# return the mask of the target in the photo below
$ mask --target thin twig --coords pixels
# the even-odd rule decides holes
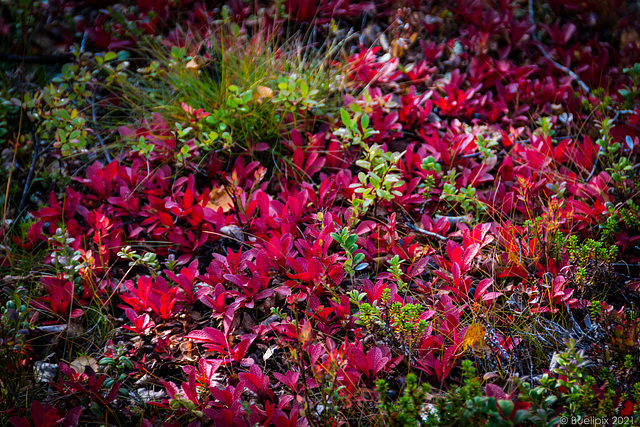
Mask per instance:
[[[39,149],[39,144],[33,131],[31,135],[33,143],[33,155],[32,160],[26,182],[23,191],[21,199],[15,219],[15,221],[19,219],[21,215],[26,202],[26,200],[32,180],[34,175],[35,167],[40,156],[42,154]]]
[[[555,61],[546,51],[541,43],[539,42],[535,33],[537,26],[535,20],[533,8],[533,0],[529,0],[528,4],[529,8],[529,15],[530,21],[534,27],[531,35],[534,41],[537,41],[536,45],[542,53],[555,67],[564,71],[574,80],[578,83],[585,93],[591,94],[589,87],[585,84],[575,72]],[[635,114],[635,110],[615,110],[615,115],[612,121],[616,121],[620,114]],[[595,172],[597,166],[601,151],[599,151],[591,171],[587,179],[588,182]],[[607,106],[607,110],[614,111],[613,107]]]
[[[555,61],[546,51],[541,43],[536,43],[536,45],[545,57],[557,68],[564,71],[566,73],[580,85],[584,92],[591,94],[589,87],[583,82],[577,74],[568,68]],[[533,0],[529,0],[529,15],[530,21],[534,27],[531,35],[534,41],[538,41],[535,33],[537,28],[534,15],[533,6]]]
[[[591,181],[590,180],[594,173],[597,167],[600,154],[600,152],[599,150],[596,158],[597,159],[595,159],[593,167],[590,173],[585,182]]]
[[[105,147],[103,139],[98,129],[96,129],[96,135],[103,150],[105,154],[108,163],[112,162],[111,158],[108,152]],[[92,100],[91,104],[92,108],[92,116],[94,124],[97,128],[97,123],[95,105],[95,90],[92,94]]]
[[[244,227],[240,215],[240,205],[235,194],[235,190],[230,190],[225,182],[223,184],[226,193],[231,197],[234,204],[234,212],[237,220],[241,229],[242,228]]]
[[[443,241],[448,241],[448,238],[441,235],[437,233],[428,231],[415,226],[409,222],[408,222],[404,224],[409,228],[422,234]]]

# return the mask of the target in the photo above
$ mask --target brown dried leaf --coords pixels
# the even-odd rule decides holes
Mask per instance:
[[[192,362],[197,361],[199,357],[197,349],[197,346],[194,346],[192,340],[184,340],[179,345],[179,349],[181,353],[181,360],[186,361]]]
[[[210,199],[206,206],[206,207],[214,209],[216,212],[220,208],[222,208],[224,214],[232,209],[234,205],[232,199],[223,187],[214,187],[210,193]]]
[[[200,66],[197,60],[198,57],[194,57],[186,64],[186,67],[188,70],[192,70],[197,71],[200,67]]]
[[[87,356],[80,356],[71,362],[69,366],[73,369],[79,374],[83,373],[85,371],[85,367],[88,366],[92,368],[96,373],[99,368],[97,360],[91,357]]]
[[[399,58],[403,56],[404,54],[404,48],[402,42],[397,39],[396,39],[392,41],[390,48],[390,54],[394,57]]]
[[[269,87],[261,86],[257,86],[254,91],[253,96],[252,94],[251,100],[255,102],[261,103],[273,97],[273,91]]]
[[[636,45],[636,46],[640,45],[640,36],[636,30],[632,28],[625,28],[622,32],[620,36],[620,45],[619,47],[621,51],[625,48],[631,44]]]

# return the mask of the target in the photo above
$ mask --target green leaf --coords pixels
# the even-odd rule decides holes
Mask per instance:
[[[351,120],[351,118],[348,113],[345,109],[341,108],[340,111],[341,118],[343,125],[347,127],[348,128],[350,128],[352,123]]]
[[[524,422],[530,418],[530,414],[529,411],[521,409],[521,410],[516,411],[513,421],[514,425],[516,425],[520,424]]]
[[[363,130],[365,132],[369,125],[369,118],[367,114],[364,114],[361,119],[361,125]]]
[[[309,92],[309,88],[307,83],[306,81],[301,79],[301,80],[298,81],[298,85],[300,89],[300,91],[303,97],[305,97],[307,96]]]
[[[357,166],[358,166],[364,169],[368,169],[367,170],[371,168],[371,163],[365,160],[361,159],[355,162]]]
[[[345,246],[351,246],[357,242],[358,236],[356,235],[349,235],[346,240],[345,242]]]
[[[353,112],[358,114],[361,113],[362,113],[362,109],[358,103],[353,102],[349,105],[349,109]]]
[[[497,403],[498,405],[501,409],[505,417],[510,417],[510,416],[513,411],[515,405],[514,404],[511,400],[498,400]]]
[[[117,53],[112,51],[105,53],[104,60],[107,62],[112,60],[116,58],[117,57]]]
[[[542,406],[543,408],[547,408],[550,407],[557,401],[558,397],[556,396],[550,395],[552,396],[547,396],[544,400]]]
[[[115,366],[116,363],[114,359],[112,358],[106,357],[102,357],[98,362],[99,365],[104,365]]]
[[[134,366],[131,360],[127,357],[122,357],[121,356],[120,361],[124,367],[126,367],[129,369],[133,369],[134,367]]]

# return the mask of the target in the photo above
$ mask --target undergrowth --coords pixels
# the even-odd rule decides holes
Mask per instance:
[[[7,425],[280,426],[377,425],[397,426],[638,424],[640,397],[639,241],[640,49],[637,6],[622,2],[530,1],[376,2],[229,2],[221,8],[195,1],[98,4],[60,1],[0,3],[0,66],[0,136],[2,143],[0,257],[0,422]]]

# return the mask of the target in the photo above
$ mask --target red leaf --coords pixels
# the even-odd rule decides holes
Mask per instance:
[[[333,266],[332,266],[328,272],[328,275],[335,285],[340,285],[344,279],[345,275],[345,273],[343,265],[338,264]]]
[[[493,284],[493,279],[489,278],[485,279],[484,279],[478,283],[474,296],[476,300],[483,296],[488,288]]]
[[[77,427],[79,424],[80,416],[84,408],[80,407],[75,407],[69,411],[65,417],[63,426],[66,427]]]
[[[9,422],[15,427],[31,427],[30,423],[29,422],[26,418],[22,417],[15,417],[15,416],[10,418]]]
[[[312,283],[316,283],[320,281],[323,272],[322,265],[318,259],[316,258],[312,258],[309,262],[308,266],[309,272],[309,276],[310,280]]]
[[[184,194],[183,201],[183,207],[184,209],[188,209],[193,205],[194,195],[192,190],[191,189],[187,189]]]
[[[258,203],[258,205],[262,214],[266,216],[269,215],[270,206],[270,202],[269,197],[264,191],[259,191],[256,196],[256,199]]]
[[[462,257],[463,253],[463,251],[459,244],[458,244],[451,240],[450,239],[447,243],[447,255],[449,256],[449,260],[453,263],[454,262],[458,262],[456,263],[461,264]]]
[[[174,223],[172,218],[169,214],[162,212],[158,214],[158,218],[160,222],[164,225],[168,227],[173,227]]]
[[[471,264],[474,259],[480,251],[480,246],[478,243],[474,243],[465,249],[461,264],[461,270],[465,272],[468,271]]]

